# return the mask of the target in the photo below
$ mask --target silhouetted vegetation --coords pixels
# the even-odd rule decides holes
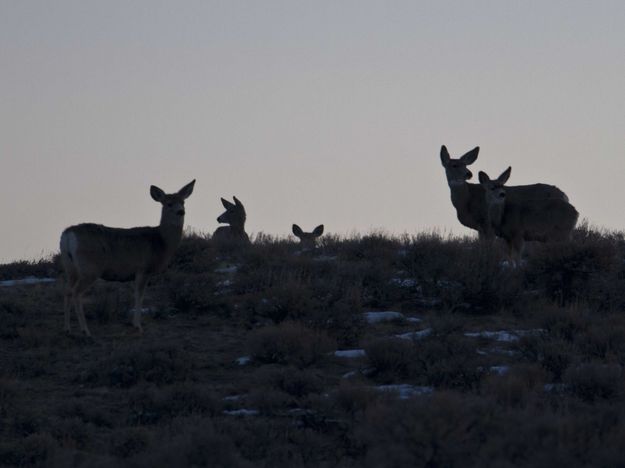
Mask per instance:
[[[167,271],[153,278],[146,291],[143,336],[130,327],[128,311],[133,305],[132,285],[100,282],[85,296],[94,339],[79,336],[73,314],[73,335],[62,333],[62,282],[0,286],[0,466],[152,466],[274,467],[493,466],[622,466],[625,462],[621,447],[625,429],[625,247],[623,234],[597,231],[582,224],[569,244],[529,245],[527,263],[518,269],[508,266],[501,243],[481,243],[468,238],[447,238],[437,234],[391,237],[378,233],[343,239],[325,234],[314,248],[302,249],[298,242],[258,235],[250,245],[213,243],[209,235],[186,235]],[[0,280],[57,276],[54,258],[38,261],[0,265]]]

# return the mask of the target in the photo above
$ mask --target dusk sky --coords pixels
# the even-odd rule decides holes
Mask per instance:
[[[0,1],[0,262],[37,258],[57,251],[61,230],[74,223],[94,222],[121,227],[158,224],[160,208],[148,195],[152,183],[170,192],[197,178],[195,191],[187,203],[186,226],[212,233],[223,210],[219,198],[236,196],[247,206],[249,234],[263,232],[287,236],[294,221],[306,231],[323,222],[328,233],[347,234],[381,228],[390,233],[417,233],[427,229],[466,235],[471,231],[458,224],[438,155],[443,143],[455,157],[479,145],[482,152],[472,168],[496,175],[512,165],[510,184],[551,183],[565,191],[581,216],[595,226],[625,229],[625,2],[619,1],[270,1]]]

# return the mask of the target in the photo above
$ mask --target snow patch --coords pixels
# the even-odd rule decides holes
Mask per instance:
[[[408,384],[394,384],[390,385],[380,385],[375,387],[375,389],[381,392],[393,393],[397,393],[400,399],[404,400],[409,399],[415,396],[426,395],[430,395],[433,391],[433,387],[423,386],[415,386]]]
[[[513,350],[506,349],[504,348],[497,347],[489,349],[476,349],[477,354],[484,355],[492,355],[490,354],[512,357],[518,357],[520,354],[520,352]]]
[[[417,317],[407,317],[406,320],[407,322],[414,323],[418,323],[422,322],[422,319]]]
[[[250,409],[240,409],[236,410],[224,410],[223,413],[224,414],[232,416],[256,416],[260,413],[259,412],[258,410]]]
[[[338,350],[334,352],[334,356],[341,358],[346,358],[350,359],[361,358],[366,356],[365,350],[363,349],[353,349],[351,350]]]
[[[533,330],[520,330],[504,331],[506,330],[493,331],[466,332],[463,336],[471,337],[492,339],[501,342],[514,342],[519,341],[521,337],[530,336],[538,336],[546,331],[543,329],[535,329]]]
[[[0,281],[0,286],[6,287],[10,287],[20,285],[28,285],[46,283],[51,283],[57,280],[53,278],[40,278],[31,276],[26,278],[9,280]]]
[[[244,397],[244,395],[233,395],[231,396],[227,396],[223,398],[223,401],[238,401]]]
[[[249,356],[243,356],[236,359],[235,360],[235,361],[238,365],[243,366],[249,364],[252,360],[253,359]]]
[[[402,339],[411,340],[418,340],[426,337],[431,335],[433,330],[430,328],[426,328],[426,329],[418,331],[404,333],[395,335],[395,337]]]
[[[381,322],[391,321],[398,320],[404,320],[405,318],[404,314],[394,311],[382,311],[378,312],[366,312],[362,314],[368,324],[375,324]]]
[[[229,265],[231,266],[226,266],[218,268],[214,270],[215,273],[226,274],[233,274],[237,272],[239,267],[236,265]]]
[[[501,376],[508,374],[510,370],[510,366],[504,365],[500,365],[498,366],[492,366],[489,368],[489,372],[493,374],[495,374]]]

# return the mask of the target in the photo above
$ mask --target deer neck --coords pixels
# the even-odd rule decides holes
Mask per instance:
[[[237,235],[241,235],[245,234],[245,228],[244,230],[245,220],[241,221],[243,222],[238,222],[234,224],[230,224],[230,229],[232,233]]]
[[[470,197],[469,186],[465,180],[464,182],[451,182],[448,184],[450,189],[451,195],[451,199],[453,206],[457,209],[463,209],[468,205]]]
[[[501,226],[505,209],[505,202],[501,203],[489,203],[487,212],[488,214],[488,224],[492,227],[498,232]]]
[[[173,251],[179,244],[182,238],[184,222],[184,216],[178,216],[174,219],[166,216],[162,216],[158,229],[169,251]]]

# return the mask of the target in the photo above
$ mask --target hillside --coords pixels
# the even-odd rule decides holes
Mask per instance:
[[[463,238],[443,238],[434,234],[395,238],[375,234],[346,239],[326,237],[316,251],[301,251],[297,244],[260,235],[250,248],[217,247],[205,236],[186,235],[169,270],[152,280],[146,293],[143,336],[128,325],[133,290],[130,284],[97,282],[84,305],[94,339],[80,337],[74,313],[71,336],[62,332],[62,280],[31,284],[6,282],[27,277],[55,277],[58,270],[53,260],[0,265],[0,466],[151,466],[271,467],[498,466],[616,466],[625,464],[622,443],[625,432],[625,242],[622,234],[602,232],[581,225],[570,244],[530,246],[527,265],[514,270],[504,262],[503,247]]]

